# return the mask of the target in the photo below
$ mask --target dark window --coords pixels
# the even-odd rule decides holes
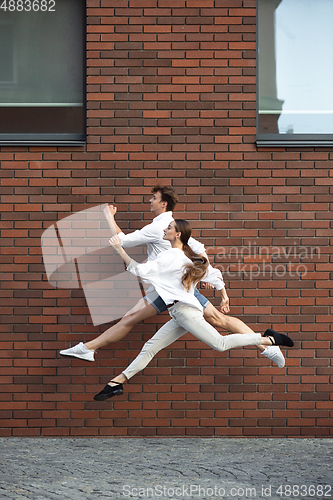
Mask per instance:
[[[332,28],[333,10],[333,0],[258,0],[257,9],[257,60],[258,68],[257,91],[257,145],[320,145],[333,144],[333,95],[332,91],[333,73],[333,32]]]
[[[85,2],[81,0],[61,0],[26,2],[8,2],[4,3],[0,0],[0,4],[8,8],[0,8],[0,144],[15,144],[57,143],[61,144],[81,142],[85,140]],[[34,4],[35,10],[26,10],[30,5]]]

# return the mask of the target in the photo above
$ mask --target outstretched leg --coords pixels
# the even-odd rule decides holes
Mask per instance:
[[[187,332],[181,327],[172,319],[171,319],[157,331],[155,335],[145,343],[140,353],[124,371],[119,375],[115,377],[105,386],[101,392],[94,396],[94,399],[98,401],[103,401],[123,392],[122,384],[137,373],[145,368],[152,359],[159,351],[173,343],[179,338]]]
[[[96,350],[113,342],[116,342],[124,338],[131,330],[135,325],[144,320],[157,314],[156,309],[152,305],[147,303],[147,301],[142,298],[119,322],[111,327],[96,338],[86,343],[85,346],[91,350]]]
[[[172,311],[176,306],[170,309],[170,314],[173,318],[160,328],[153,337],[146,342],[138,356],[132,362],[121,374],[113,378],[103,389],[100,393],[94,396],[94,400],[103,401],[123,392],[122,384],[140,371],[144,369],[156,354],[161,350],[174,342],[188,331],[207,344],[214,349],[221,351],[240,346],[258,344],[261,340],[261,334],[235,334],[223,337],[210,324],[205,321],[201,312],[195,308],[184,305],[177,304],[176,310]],[[269,339],[264,339],[264,342],[270,343]]]
[[[161,328],[158,331],[150,340],[146,342],[138,356],[133,361],[121,374],[113,378],[104,388],[99,394],[95,395],[94,399],[98,401],[103,401],[112,397],[117,394],[123,394],[122,384],[127,380],[146,367],[151,360],[159,351],[172,343],[188,331],[214,349],[221,352],[227,350],[237,347],[252,345],[272,345],[276,343],[292,346],[293,342],[286,336],[268,329],[263,337],[258,333],[234,334],[223,336],[211,325],[205,321],[201,312],[194,308],[185,304],[179,303],[169,309],[172,319]]]
[[[250,333],[255,333],[252,329],[239,319],[234,317],[223,314],[219,311],[210,303],[209,303],[204,311],[204,316],[205,320],[209,323],[215,328],[222,328],[232,333],[243,333],[241,334]],[[264,350],[266,346],[257,346],[259,349]]]
[[[204,310],[204,317],[206,321],[216,328],[222,328],[232,333],[238,333],[245,334],[254,333],[252,329],[239,319],[234,317],[223,314],[219,311],[218,311],[210,302]],[[285,365],[285,359],[279,347],[277,346],[268,346],[262,345],[255,346],[261,351],[262,356],[263,355],[275,363],[276,363],[279,368],[283,368]]]
[[[130,330],[138,323],[158,313],[154,306],[143,299],[140,300],[133,309],[128,312],[116,325],[114,325],[94,339],[84,344],[81,342],[73,347],[60,351],[60,354],[64,356],[70,356],[89,361],[94,361],[94,351],[110,343],[118,341],[125,337]]]

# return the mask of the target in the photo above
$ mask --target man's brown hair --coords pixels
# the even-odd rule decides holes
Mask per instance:
[[[166,211],[172,211],[175,207],[178,201],[178,199],[177,195],[173,189],[171,187],[167,186],[165,186],[157,185],[152,188],[152,193],[160,192],[161,194],[161,200],[168,203],[167,204]]]

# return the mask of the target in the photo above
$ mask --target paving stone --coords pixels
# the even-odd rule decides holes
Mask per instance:
[[[331,439],[259,439],[191,438],[187,439],[169,438],[147,438],[139,439],[129,438],[111,439],[87,438],[78,439],[62,438],[0,438],[0,500],[94,500],[154,498],[164,500],[187,499],[235,499],[308,500],[333,498],[333,444]]]

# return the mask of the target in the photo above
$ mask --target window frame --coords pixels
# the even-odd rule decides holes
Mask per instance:
[[[297,146],[306,147],[317,147],[333,146],[333,134],[292,134],[288,133],[280,134],[259,133],[259,75],[259,0],[256,0],[256,77],[256,145],[259,147],[274,147],[278,146],[285,147],[299,147]]]
[[[0,146],[25,146],[29,145],[34,146],[42,145],[49,146],[73,146],[86,144],[87,138],[87,66],[86,62],[87,58],[87,6],[85,0],[80,0],[82,7],[82,59],[82,97],[83,95],[82,110],[83,119],[82,128],[82,134],[58,133],[48,133],[44,134],[38,133],[7,133],[0,133]],[[45,108],[53,106],[46,103]],[[26,107],[30,107],[28,106],[21,106],[21,108]]]

